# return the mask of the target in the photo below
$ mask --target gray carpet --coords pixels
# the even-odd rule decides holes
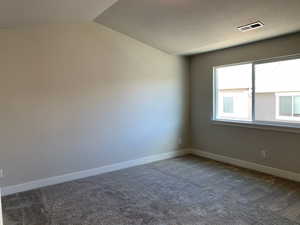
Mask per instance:
[[[205,159],[187,156],[154,163],[124,170],[44,188],[24,193],[8,196],[3,199],[4,215],[4,225],[151,225],[295,225],[300,224],[300,184]]]

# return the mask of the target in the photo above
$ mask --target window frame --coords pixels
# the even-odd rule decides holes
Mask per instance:
[[[254,60],[237,63],[228,64],[216,66],[213,67],[213,86],[212,84],[213,91],[213,103],[211,120],[216,124],[225,125],[241,126],[243,127],[263,129],[280,131],[284,131],[296,133],[300,133],[300,123],[295,123],[294,120],[287,120],[286,122],[276,121],[264,121],[256,120],[255,113],[255,66],[261,64],[276,62],[285,61],[296,59],[300,59],[300,54],[293,54],[295,55],[282,56],[265,59]],[[241,120],[219,119],[217,118],[218,106],[218,94],[217,92],[218,88],[217,83],[217,69],[232,66],[244,65],[245,64],[251,64],[252,66],[252,114],[250,121],[246,120]],[[277,117],[277,96],[276,98],[276,119]],[[299,120],[300,122],[300,117]]]

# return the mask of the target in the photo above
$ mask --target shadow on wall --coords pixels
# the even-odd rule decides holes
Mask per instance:
[[[179,146],[178,139],[182,138],[184,147],[187,130],[187,82],[188,64],[185,58],[169,55],[95,23],[79,25],[53,25],[31,28],[5,30],[1,31],[0,52],[1,69],[0,84],[1,121],[1,154],[0,163],[6,175],[1,186],[14,185],[43,178],[69,173],[176,150]]]

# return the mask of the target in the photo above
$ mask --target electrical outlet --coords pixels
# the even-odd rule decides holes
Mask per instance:
[[[0,169],[0,178],[3,178],[4,176],[4,170],[2,169]]]
[[[268,151],[266,150],[261,150],[261,156],[264,160],[265,159],[268,157]]]

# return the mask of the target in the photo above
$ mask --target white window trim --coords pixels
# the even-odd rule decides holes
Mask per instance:
[[[211,119],[214,124],[221,125],[226,125],[258,129],[269,130],[297,133],[300,133],[300,123],[292,123],[292,121],[281,122],[261,121],[255,119],[255,65],[262,64],[270,62],[275,62],[288,60],[295,59],[300,59],[300,54],[295,54],[287,56],[282,56],[266,59],[256,60],[238,63],[217,66],[213,67],[213,106]],[[228,66],[242,65],[244,64],[252,64],[252,120],[248,121],[247,120],[223,119],[218,119],[216,114],[218,110],[217,97],[217,91],[218,89],[216,79],[216,69]]]
[[[276,119],[278,120],[290,122],[291,121],[299,121],[300,123],[300,117],[295,117],[294,114],[294,97],[296,96],[300,96],[300,92],[294,92],[292,93],[276,93]],[[281,116],[280,113],[280,100],[279,98],[283,96],[288,96],[292,97],[292,116]]]

